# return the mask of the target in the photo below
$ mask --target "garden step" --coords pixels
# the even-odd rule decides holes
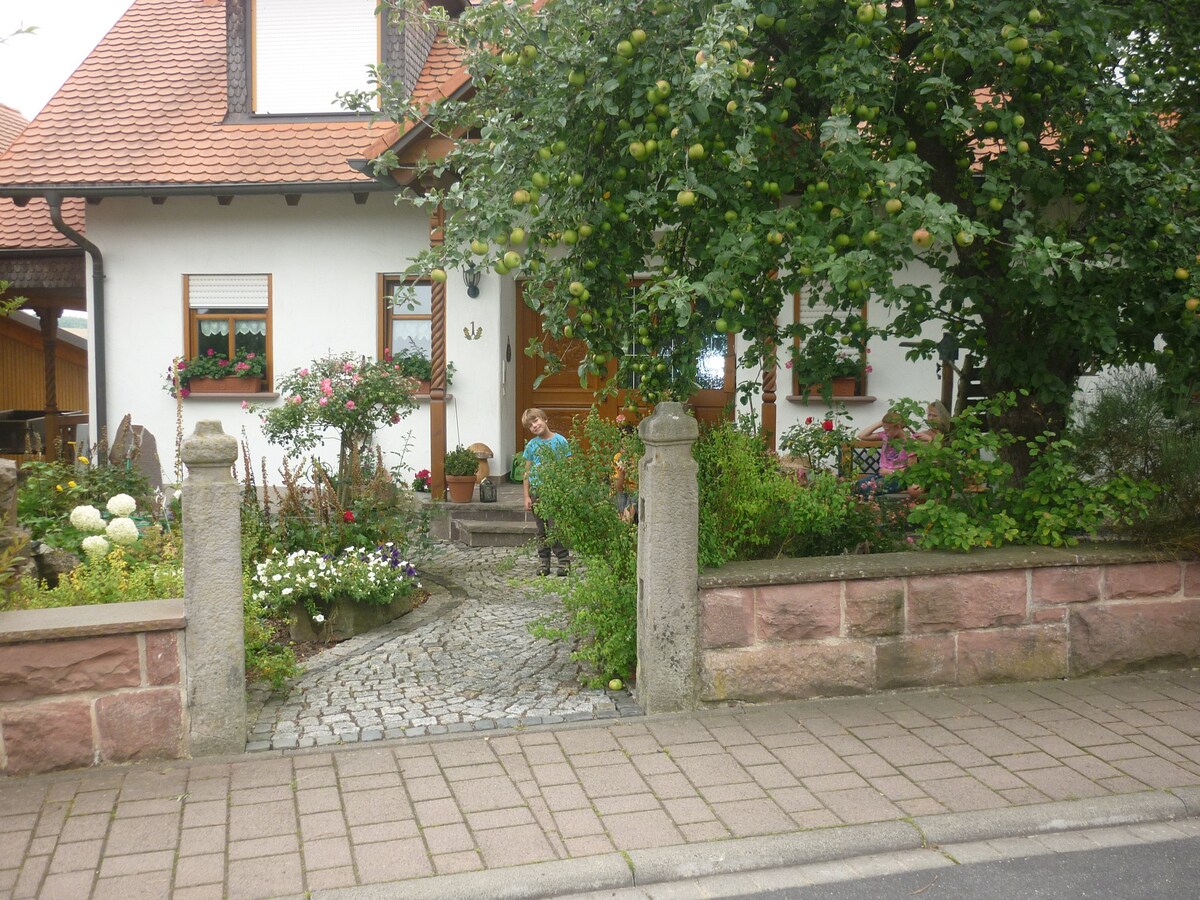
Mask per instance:
[[[530,543],[536,535],[536,523],[532,521],[508,521],[461,519],[455,518],[453,522],[453,539],[472,547],[492,546],[497,547],[518,547]]]

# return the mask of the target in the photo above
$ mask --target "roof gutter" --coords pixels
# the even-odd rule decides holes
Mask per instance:
[[[50,192],[65,197],[101,198],[106,197],[229,196],[305,194],[371,192],[387,190],[377,182],[365,180],[331,183],[283,182],[254,184],[238,183],[172,184],[138,183],[111,184],[97,183],[61,183],[49,185],[11,183],[0,186],[0,197],[7,197],[18,201],[49,196]]]
[[[92,286],[93,312],[92,323],[94,338],[94,351],[92,355],[96,389],[96,404],[93,419],[97,427],[97,435],[107,427],[107,405],[104,283],[103,257],[98,247],[64,222],[61,207],[63,196],[54,190],[44,194],[47,202],[52,222],[58,231],[89,254],[92,260]]]

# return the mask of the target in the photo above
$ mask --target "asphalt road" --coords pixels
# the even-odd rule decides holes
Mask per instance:
[[[1052,898],[1056,900],[1195,900],[1200,897],[1200,837],[1098,850],[1053,854],[926,870],[866,879],[743,894],[747,900],[911,900],[1010,900],[1014,898]]]

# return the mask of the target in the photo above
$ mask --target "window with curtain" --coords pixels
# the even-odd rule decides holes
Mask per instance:
[[[420,356],[424,361],[432,361],[432,283],[427,280],[407,278],[396,275],[382,275],[380,281],[380,353],[397,358]],[[427,378],[423,366],[413,366],[410,373],[419,378]]]
[[[271,359],[269,333],[271,289],[270,275],[265,274],[243,274],[239,275],[185,275],[184,281],[188,326],[185,355],[189,357],[207,354],[210,350],[232,360],[239,354],[255,353],[268,359],[268,385]]]

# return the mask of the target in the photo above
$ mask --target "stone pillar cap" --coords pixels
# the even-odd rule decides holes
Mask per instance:
[[[194,433],[181,443],[180,454],[182,461],[189,466],[229,466],[235,462],[238,452],[238,440],[232,436],[224,433],[221,422],[217,420],[202,420],[196,424]]]

